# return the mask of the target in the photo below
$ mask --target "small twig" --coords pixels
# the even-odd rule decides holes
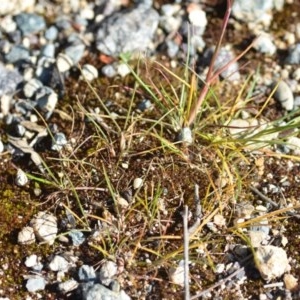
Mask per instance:
[[[186,205],[184,206],[183,219],[184,239],[184,299],[186,300],[190,300],[189,278],[189,239],[188,220],[188,206]]]
[[[199,185],[197,184],[195,184],[195,197],[196,215],[196,220],[194,224],[189,228],[189,235],[192,235],[200,224],[201,219],[202,215],[202,211],[199,194]]]
[[[268,197],[264,195],[264,194],[254,187],[252,186],[250,186],[250,190],[256,194],[263,200],[269,203],[274,206],[274,207],[279,209],[280,207],[280,205],[275,202]],[[294,217],[298,219],[300,219],[300,215],[291,211],[287,211],[286,213],[290,216]]]
[[[280,207],[279,206],[279,205],[268,197],[266,196],[257,189],[255,187],[251,186],[250,185],[250,190],[256,194],[263,200],[269,203],[275,207],[276,208]]]
[[[247,265],[252,257],[252,254],[248,256],[242,261],[244,261],[244,265],[242,266],[234,272],[229,275],[225,278],[220,280],[216,283],[207,289],[191,297],[190,300],[196,299],[203,296],[208,293],[220,286],[226,282],[230,280],[241,272],[244,271],[245,266]]]

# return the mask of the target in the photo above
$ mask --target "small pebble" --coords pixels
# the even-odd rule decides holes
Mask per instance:
[[[26,226],[28,227],[24,227],[18,234],[18,243],[22,245],[27,245],[35,243],[35,238],[34,231],[32,227]]]
[[[64,294],[68,293],[78,288],[79,284],[76,280],[73,279],[69,279],[69,280],[59,283],[58,286],[59,291]]]
[[[112,261],[106,261],[102,266],[99,273],[99,278],[102,284],[107,285],[107,286],[111,283],[112,279],[117,273],[118,268],[117,267],[116,263]]]
[[[293,109],[294,105],[294,97],[292,91],[290,87],[286,82],[282,81],[281,80],[278,84],[277,89],[275,83],[274,88],[276,88],[276,90],[274,94],[274,98],[278,101],[285,110],[289,111]]]
[[[133,187],[135,190],[141,188],[143,184],[143,182],[142,178],[135,178],[133,183]]]
[[[53,244],[56,237],[58,231],[57,224],[57,220],[55,216],[49,213],[45,212],[39,212],[39,213],[35,215],[33,219],[31,220],[30,224],[33,228],[35,234],[39,241],[43,242],[47,242],[50,246],[51,245]]]
[[[89,64],[86,64],[82,66],[82,73],[83,79],[88,80],[86,81],[91,81],[97,78],[98,78],[98,70],[93,66]]]
[[[15,181],[17,185],[21,187],[26,185],[28,182],[29,181],[27,176],[25,172],[23,170],[19,169],[18,169]]]
[[[95,271],[93,267],[88,265],[83,265],[79,268],[78,273],[78,277],[80,280],[81,281],[92,281],[96,280],[96,275]]]
[[[43,277],[35,276],[37,277],[29,278],[26,283],[26,287],[29,292],[35,292],[40,291],[45,289],[46,283],[45,279]]]
[[[66,272],[70,266],[69,262],[63,257],[59,255],[55,255],[54,257],[49,264],[49,269],[53,271],[59,271]]]

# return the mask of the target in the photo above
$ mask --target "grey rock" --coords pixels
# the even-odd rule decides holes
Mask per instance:
[[[102,74],[106,76],[107,77],[111,78],[117,75],[117,71],[114,65],[111,64],[109,65],[104,66],[101,70]]]
[[[59,255],[55,255],[54,257],[49,264],[49,269],[53,271],[58,271],[63,272],[67,271],[70,266],[69,262],[63,257]]]
[[[73,245],[75,246],[79,246],[85,241],[85,237],[83,233],[81,231],[77,231],[73,230],[71,231],[67,234],[71,237]]]
[[[55,151],[61,151],[65,145],[67,145],[68,142],[64,133],[59,132],[54,135],[54,141],[53,139],[51,149]]]
[[[39,89],[36,95],[36,99],[39,107],[42,111],[52,113],[54,110],[56,106],[58,100],[58,96],[52,89],[47,87],[42,87],[44,88]]]
[[[21,13],[17,15],[16,14],[15,20],[19,29],[20,29],[23,35],[28,35],[39,32],[45,29],[46,25],[45,21],[43,17],[32,13]]]
[[[255,43],[254,47],[258,52],[263,53],[268,55],[272,55],[275,54],[276,50],[277,50],[276,47],[273,42],[271,35],[270,35],[266,33],[260,33]]]
[[[25,61],[29,61],[30,58],[30,54],[28,49],[22,46],[16,45],[17,46],[13,46],[9,52],[5,55],[5,60],[8,62],[13,64],[18,62]]]
[[[74,65],[78,63],[80,61],[84,54],[85,49],[85,45],[83,44],[79,44],[75,45],[72,45],[68,47],[64,50],[65,54],[72,60],[73,64]]]
[[[151,47],[151,43],[159,22],[159,14],[148,5],[151,3],[142,3],[137,6],[124,12],[114,13],[102,22],[98,31],[96,41],[98,50],[108,55],[115,57],[122,53],[131,52],[143,52],[149,47]]]
[[[167,51],[168,55],[170,58],[174,58],[177,54],[179,50],[179,45],[173,41],[172,40],[168,40],[166,43],[167,47]]]
[[[293,109],[294,105],[294,97],[291,89],[287,83],[283,81],[280,81],[274,94],[274,98],[278,101],[285,110],[289,111]],[[273,85],[275,85],[274,88],[276,87],[276,84]]]
[[[58,31],[57,27],[53,25],[54,26],[50,26],[45,32],[45,38],[50,41],[53,41],[57,39],[58,35]]]
[[[79,268],[78,272],[78,276],[80,280],[85,282],[90,281],[95,281],[96,279],[96,275],[95,271],[93,267],[88,265],[83,265]]]
[[[46,285],[46,282],[44,278],[39,276],[37,276],[28,279],[26,285],[27,290],[30,292],[36,292],[42,290],[44,290]]]
[[[40,51],[40,56],[44,56],[50,58],[54,58],[55,56],[55,48],[54,44],[48,44],[44,45]]]
[[[286,59],[285,58],[285,63],[288,64],[300,64],[300,43],[297,44],[289,50],[289,53]]]
[[[186,144],[191,144],[193,141],[192,132],[190,128],[189,127],[186,127],[182,128],[178,135],[177,139],[179,142],[188,143]]]
[[[268,19],[270,11],[274,8],[273,0],[267,0],[263,1],[257,0],[249,1],[237,0],[233,2],[232,9],[232,15],[239,20],[246,22],[253,22],[257,23],[265,21],[264,19]]]
[[[100,284],[96,284],[94,285],[89,285],[84,291],[82,299],[85,300],[130,300],[131,298],[122,290],[118,293],[114,292]]]
[[[256,266],[264,280],[269,281],[276,278],[281,277],[284,273],[289,271],[291,268],[288,260],[287,255],[284,249],[279,247],[268,245],[270,246],[261,246],[257,248],[256,253]]]
[[[235,56],[231,50],[226,48],[227,47],[222,47],[219,52],[215,62],[214,69],[216,70],[221,68],[224,66],[235,57]],[[227,79],[231,81],[235,81],[240,79],[239,68],[239,67],[237,62],[231,64],[228,68],[224,70],[221,74],[222,77]]]

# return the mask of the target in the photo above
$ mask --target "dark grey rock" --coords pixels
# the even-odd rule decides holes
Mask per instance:
[[[159,13],[150,7],[152,1],[145,2],[140,4],[132,9],[122,12],[115,13],[110,16],[101,23],[96,37],[97,49],[107,55],[113,56],[117,56],[122,53],[131,52],[142,52],[151,47],[151,43],[159,22]]]
[[[152,106],[152,104],[150,100],[148,99],[144,99],[139,103],[137,108],[142,112],[144,112],[146,110],[151,108]]]
[[[285,63],[288,64],[300,64],[300,43],[297,44],[289,50],[289,53],[286,59],[285,58]]]
[[[18,45],[14,46],[13,46],[9,52],[5,55],[5,60],[8,62],[13,64],[18,62],[25,61],[29,61],[30,57],[30,53],[28,49],[22,46]]]
[[[39,32],[44,29],[45,29],[46,25],[45,21],[43,17],[32,13],[21,13],[17,15],[16,14],[15,20],[19,29],[20,29],[23,35],[28,35]]]
[[[8,70],[4,65],[0,63],[0,97],[7,94],[13,94],[16,90],[19,84],[23,81],[23,77],[15,70]]]
[[[80,280],[85,282],[90,281],[95,281],[96,279],[96,275],[95,271],[93,267],[88,265],[83,265],[79,268],[78,272],[78,276]]]

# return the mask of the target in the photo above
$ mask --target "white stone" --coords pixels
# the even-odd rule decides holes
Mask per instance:
[[[288,261],[287,255],[284,249],[279,247],[268,245],[270,246],[262,246],[258,247],[255,254],[256,260],[256,266],[264,280],[269,281],[276,278],[281,277],[284,273],[289,271],[291,268]]]
[[[169,275],[170,281],[171,281],[175,284],[182,286],[184,285],[184,261],[180,261],[177,267],[173,267],[169,269]]]
[[[31,98],[39,88],[40,88],[44,85],[38,80],[39,79],[33,78],[27,82],[24,86],[23,88],[23,92],[26,97]]]
[[[118,268],[117,267],[116,263],[115,263],[112,261],[106,261],[102,266],[99,273],[99,277],[102,284],[109,285],[112,279],[117,273]]]
[[[89,64],[84,64],[82,68],[82,73],[83,79],[88,80],[86,81],[91,81],[97,78],[98,78],[98,70],[93,66]]]
[[[288,138],[286,142],[286,145],[292,150],[294,155],[298,155],[299,157],[300,153],[300,138],[293,136],[292,136]]]
[[[123,63],[119,64],[117,67],[117,71],[118,75],[121,75],[119,76],[124,77],[128,75],[128,73],[129,75],[131,71],[127,64]]]
[[[27,245],[31,244],[35,242],[35,238],[34,231],[32,227],[26,226],[28,227],[24,227],[18,234],[18,243],[23,245]]]
[[[51,245],[53,244],[56,237],[58,231],[57,224],[57,220],[55,216],[49,213],[45,212],[40,212],[31,220],[30,224],[33,228],[35,234],[39,241],[44,242],[46,242]]]
[[[4,150],[4,145],[1,139],[0,140],[0,152],[1,154]]]
[[[58,284],[58,288],[60,292],[64,293],[64,294],[76,289],[79,285],[79,284],[76,280],[72,279],[71,279],[69,280],[68,280],[64,282]]]
[[[8,114],[10,110],[11,103],[12,97],[13,96],[9,95],[3,94],[5,95],[2,95],[0,100],[1,104],[1,112],[3,115],[4,116],[8,115]]]
[[[63,53],[59,53],[56,61],[57,67],[59,71],[63,73],[69,70],[70,70],[71,66],[72,68],[74,64],[71,58],[67,55]]]
[[[290,87],[286,82],[282,81],[281,80],[278,84],[278,86],[275,85],[276,90],[274,94],[274,98],[278,101],[285,110],[289,111],[293,109],[294,105],[294,96],[292,91]]]
[[[39,264],[39,260],[37,255],[35,254],[34,254],[30,255],[30,256],[26,258],[25,262],[25,266],[29,268],[35,266],[38,262]]]
[[[50,270],[58,272],[58,271],[62,271],[63,272],[67,271],[70,265],[68,261],[63,257],[59,255],[55,255],[54,257],[49,264],[49,266]]]
[[[133,187],[135,190],[140,188],[141,186],[142,188],[143,182],[142,178],[135,178],[133,183]]]
[[[28,182],[29,181],[27,176],[25,172],[19,168],[17,171],[17,173],[15,181],[18,186],[25,186]]]
[[[199,32],[200,35],[204,33],[207,23],[206,13],[202,10],[199,8],[194,8],[196,9],[192,9],[188,16],[189,20],[191,23],[191,24],[200,28],[201,28],[201,32]]]

